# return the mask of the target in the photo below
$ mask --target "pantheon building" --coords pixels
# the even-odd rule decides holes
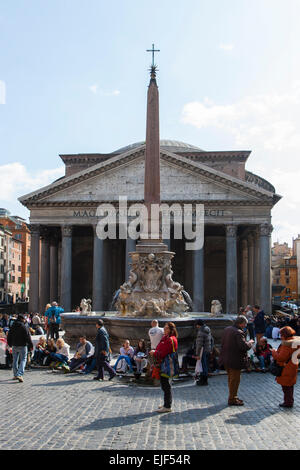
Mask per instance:
[[[170,250],[176,253],[173,260],[173,279],[181,283],[193,299],[194,311],[203,312],[210,311],[211,300],[218,299],[222,304],[224,313],[236,313],[239,306],[258,303],[267,313],[271,311],[270,241],[272,229],[271,220],[271,210],[280,197],[269,182],[245,169],[251,151],[206,151],[184,142],[160,140],[160,174],[161,202],[169,204],[203,204],[205,212],[204,245],[201,250],[189,251],[185,250],[185,240],[174,239],[174,229],[167,241]],[[134,251],[136,241],[129,239],[98,239],[96,232],[97,219],[96,210],[101,203],[110,203],[118,207],[120,196],[126,196],[129,205],[143,202],[144,190],[145,142],[139,142],[109,153],[59,155],[65,165],[65,176],[49,185],[24,196],[19,199],[30,211],[31,245],[30,290],[30,311],[43,311],[47,302],[57,300],[68,312],[79,305],[82,298],[91,298],[94,311],[109,310],[114,294],[128,277],[129,267],[129,252]]]

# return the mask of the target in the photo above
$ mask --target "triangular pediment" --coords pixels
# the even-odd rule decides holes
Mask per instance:
[[[24,196],[20,200],[24,205],[39,204],[47,204],[112,201],[118,201],[119,196],[127,196],[129,201],[142,201],[144,197],[144,173],[145,145],[141,147],[117,156],[66,178],[61,179],[46,187]],[[203,164],[192,161],[185,157],[179,156],[170,152],[162,151],[160,167],[161,201],[245,201],[257,202],[265,200],[271,202],[274,194],[263,189],[257,188],[250,184],[222,173]]]

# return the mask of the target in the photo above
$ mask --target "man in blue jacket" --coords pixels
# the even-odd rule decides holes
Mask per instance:
[[[94,380],[104,380],[104,369],[109,373],[109,380],[112,380],[116,375],[116,373],[109,363],[109,354],[110,350],[109,343],[109,337],[108,333],[105,328],[103,322],[100,318],[96,323],[96,327],[98,331],[95,342],[95,355],[98,373]]]
[[[64,309],[58,306],[57,302],[52,302],[51,306],[45,313],[45,317],[47,318],[47,322],[49,330],[49,333],[50,337],[55,339],[55,342],[59,337],[59,329],[61,321],[61,317],[60,316],[64,311]]]

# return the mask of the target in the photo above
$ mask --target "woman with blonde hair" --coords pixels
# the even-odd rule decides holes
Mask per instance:
[[[46,356],[45,352],[47,344],[46,338],[43,335],[41,338],[40,336],[38,343],[36,344],[33,357],[32,362],[41,365],[43,364],[43,361]]]
[[[57,362],[62,365],[66,365],[67,367],[70,357],[70,347],[67,343],[66,344],[62,338],[58,338],[56,342],[56,348],[57,348],[55,353],[50,353],[50,356],[53,362]]]

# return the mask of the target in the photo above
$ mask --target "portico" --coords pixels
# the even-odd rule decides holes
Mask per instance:
[[[185,251],[185,240],[174,239],[174,226],[167,242],[171,251],[177,252],[173,262],[174,278],[183,285],[193,299],[196,311],[210,311],[211,300],[218,299],[228,313],[235,313],[239,306],[249,303],[259,303],[267,312],[271,309],[270,257],[271,209],[279,198],[271,184],[246,171],[243,179],[218,171],[207,163],[216,162],[216,156],[212,159],[211,153],[180,146],[171,141],[161,149],[161,184],[162,202],[169,204],[204,204],[205,239],[203,249],[195,251]],[[21,198],[21,202],[29,208],[32,238],[30,311],[42,310],[49,301],[58,300],[67,311],[74,309],[83,297],[92,299],[94,310],[108,310],[114,293],[129,275],[128,254],[134,250],[136,241],[131,239],[101,240],[96,235],[97,207],[102,203],[109,203],[117,207],[118,196],[127,195],[128,207],[144,200],[140,188],[142,182],[144,145],[138,146],[120,153],[55,182],[47,187]],[[238,160],[242,158],[234,153],[227,155],[229,161]],[[205,165],[201,161],[206,160]]]
[[[186,251],[184,239],[176,239],[172,224],[170,240],[163,240],[176,255],[173,260],[174,279],[181,283],[193,298],[195,311],[210,311],[211,300],[220,300],[226,313],[236,313],[240,305],[259,303],[268,313],[271,307],[270,255],[271,209],[280,198],[270,183],[245,169],[245,165],[250,153],[245,151],[221,152],[206,152],[196,147],[176,141],[161,141],[160,158],[160,174],[161,202],[170,206],[176,204],[183,208],[185,204],[204,204],[204,247],[196,251]],[[126,196],[128,209],[134,204],[143,202],[145,146],[142,142],[118,150],[109,154],[61,155],[66,167],[66,175],[48,186],[24,196],[19,200],[29,209],[32,238],[30,311],[43,310],[49,301],[58,300],[68,312],[79,305],[81,297],[91,298],[94,311],[109,309],[114,293],[129,276],[129,253],[135,250],[136,240],[127,239],[102,240],[97,237],[96,226],[98,222],[97,209],[101,204],[110,204],[118,210],[119,198]]]

